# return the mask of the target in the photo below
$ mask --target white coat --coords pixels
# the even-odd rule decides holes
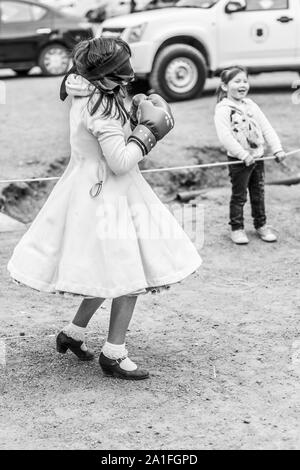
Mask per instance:
[[[40,291],[51,292],[66,292],[86,296],[112,298],[147,290],[152,287],[168,285],[182,280],[199,268],[201,260],[195,247],[173,216],[157,197],[143,177],[137,164],[143,156],[133,158],[126,144],[126,134],[119,120],[103,118],[100,108],[92,117],[87,108],[89,85],[82,77],[71,75],[67,83],[68,95],[73,95],[70,116],[71,159],[65,171],[53,190],[45,204],[28,230],[17,245],[9,262],[8,269],[13,279]],[[99,196],[91,197],[90,190],[99,180],[104,182]]]

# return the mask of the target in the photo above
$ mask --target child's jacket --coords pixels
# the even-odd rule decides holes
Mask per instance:
[[[99,109],[92,117],[87,109],[89,85],[82,77],[70,75],[67,82],[67,93],[73,96],[70,117],[71,158],[68,166],[32,225],[17,245],[8,266],[11,276],[18,281],[41,291],[52,292],[66,292],[96,297],[113,298],[180,281],[199,268],[201,260],[195,247],[173,216],[157,197],[143,177],[137,164],[143,157],[134,158],[126,144],[128,132],[122,126],[119,120],[103,118]],[[103,181],[102,191],[95,197],[91,197],[90,191],[99,181]]]
[[[255,158],[259,158],[263,156],[264,152],[264,143],[266,142],[271,148],[273,154],[283,149],[278,136],[266,117],[255,102],[249,98],[245,99],[239,104],[225,97],[223,100],[216,105],[214,120],[218,137],[221,143],[225,148],[229,156],[244,160],[250,154]]]

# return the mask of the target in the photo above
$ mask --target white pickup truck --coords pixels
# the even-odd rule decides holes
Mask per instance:
[[[284,70],[300,70],[300,0],[180,0],[175,7],[132,14],[107,20],[103,24],[98,34],[120,36],[130,44],[133,53],[132,61],[137,77],[149,79],[151,87],[169,100],[184,100],[199,96],[204,86],[206,78],[216,75],[224,68],[237,64],[245,66],[253,73]]]

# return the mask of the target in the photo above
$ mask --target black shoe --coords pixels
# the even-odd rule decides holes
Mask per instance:
[[[80,360],[85,361],[89,361],[94,359],[94,354],[93,354],[89,351],[83,351],[81,348],[82,343],[83,345],[83,341],[79,341],[75,340],[72,338],[67,336],[64,332],[60,332],[57,337],[56,340],[56,348],[59,353],[65,354],[69,348]]]
[[[101,352],[99,359],[99,363],[101,368],[105,375],[116,377],[121,379],[132,380],[141,380],[149,378],[149,372],[138,367],[136,370],[131,371],[127,371],[123,369],[119,365],[121,361],[126,358],[121,358],[116,360],[108,358]]]

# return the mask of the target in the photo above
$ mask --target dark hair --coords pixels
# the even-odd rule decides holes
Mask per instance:
[[[222,71],[220,76],[221,82],[216,92],[217,98],[217,102],[219,102],[223,100],[227,95],[227,93],[222,87],[223,84],[227,84],[237,75],[242,72],[244,72],[248,77],[248,73],[247,69],[241,66],[232,66]]]
[[[104,37],[106,38],[97,38],[83,41],[76,45],[73,51],[73,60],[79,74],[81,74],[91,82],[96,87],[91,93],[88,105],[89,111],[91,115],[95,114],[102,104],[103,108],[102,116],[106,118],[111,117],[122,120],[123,125],[128,117],[128,113],[124,104],[124,99],[126,96],[126,86],[121,84],[114,90],[107,90],[100,79],[89,79],[89,75],[91,75],[94,69],[110,59],[114,55],[118,49],[123,49],[131,56],[130,48],[126,42],[118,38]],[[98,94],[99,98],[95,99]]]

